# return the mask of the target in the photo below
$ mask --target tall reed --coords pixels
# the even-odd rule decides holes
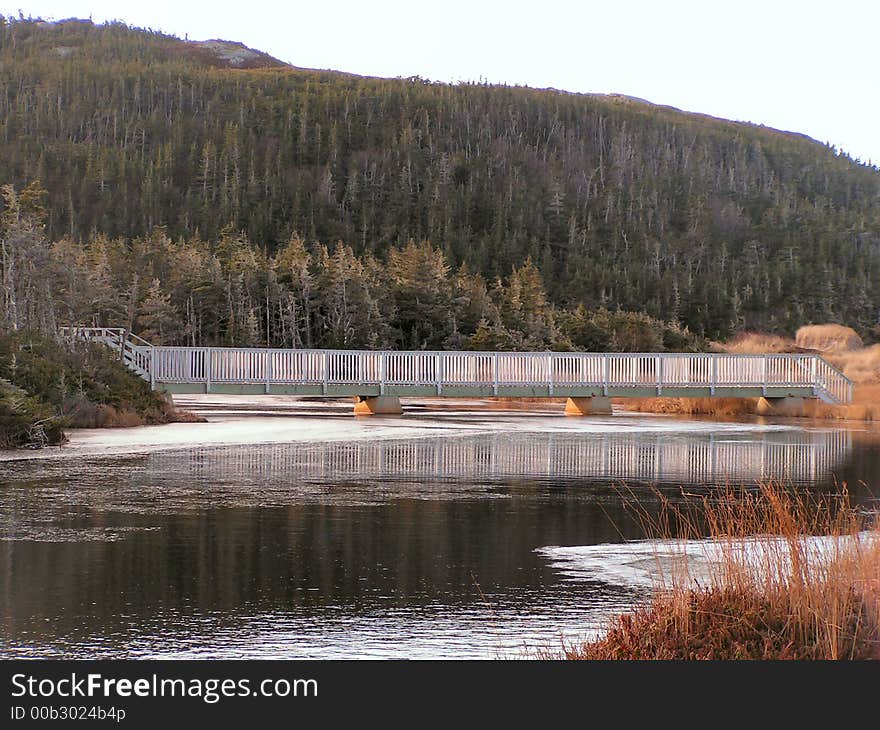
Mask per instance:
[[[685,563],[693,554],[694,540],[708,532],[710,539],[700,542],[709,571],[701,583],[687,567],[662,574],[654,597],[645,605],[611,620],[601,639],[565,649],[567,659],[880,659],[880,527],[875,517],[854,508],[845,489],[832,496],[812,496],[789,489],[777,482],[764,482],[755,490],[726,490],[717,495],[703,497],[697,505],[675,506],[665,499],[659,518],[640,512],[648,535],[681,546],[680,556]]]

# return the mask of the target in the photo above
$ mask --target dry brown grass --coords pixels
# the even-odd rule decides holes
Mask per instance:
[[[563,409],[566,401],[566,398],[552,397],[500,397],[487,397],[482,400],[481,406],[493,410],[530,410],[534,408],[541,409]]]
[[[96,404],[81,395],[66,398],[63,405],[65,417],[72,428],[114,428],[178,422],[206,422],[206,419],[191,412],[175,408],[170,399],[157,401],[157,406],[140,413],[130,408],[118,408],[108,404]]]
[[[743,333],[726,343],[712,343],[716,351],[740,354],[788,353],[791,352],[818,352],[826,359],[856,383],[880,383],[880,344],[865,348],[859,335],[851,328],[833,324],[804,326],[797,331],[797,339],[793,340],[777,336],[757,333]]]
[[[713,343],[713,351],[741,354],[785,353],[796,352],[817,352],[856,384],[852,404],[832,405],[817,401],[805,401],[804,417],[818,419],[860,420],[880,421],[880,376],[880,344],[864,348],[857,333],[849,327],[833,324],[804,326],[797,331],[797,341],[778,336],[751,332],[742,333],[727,343]],[[723,418],[733,418],[758,414],[758,399],[702,398],[647,398],[618,401],[623,408],[640,412],[711,416]]]
[[[694,585],[674,576],[664,581],[649,604],[613,619],[601,639],[565,649],[564,656],[574,659],[880,659],[880,528],[876,520],[866,525],[866,517],[851,506],[846,494],[822,500],[794,494],[778,484],[766,483],[757,492],[727,491],[718,499],[703,499],[701,506],[709,527],[713,559],[708,585]],[[670,537],[668,526],[673,523],[682,527],[674,536],[688,539],[700,534],[692,517],[666,504],[666,517],[650,522],[652,536]]]
[[[823,357],[840,370],[849,378],[856,383],[865,384],[880,384],[880,343],[869,347],[858,350],[842,352],[833,352],[823,353]]]
[[[738,418],[755,415],[761,415],[758,410],[758,398],[647,398],[645,399],[621,399],[617,401],[623,409],[639,412],[690,415],[703,415],[719,418]],[[804,400],[803,417],[817,419],[880,421],[880,385],[856,385],[852,404],[834,405],[817,400]]]
[[[862,339],[852,328],[837,324],[830,324],[807,325],[798,329],[795,336],[795,342],[799,348],[818,350],[824,352],[840,352],[861,349],[864,345]]]
[[[798,352],[802,351],[794,340],[770,334],[747,332],[739,334],[729,341],[724,343],[712,343],[717,351],[738,354],[761,354],[770,353],[777,354]]]
[[[856,385],[854,392],[853,403],[845,405],[832,405],[816,400],[808,400],[804,402],[805,417],[817,419],[827,419],[873,421],[880,421],[880,385]]]
[[[723,418],[733,418],[756,414],[757,399],[751,398],[640,398],[628,399],[614,399],[623,409],[638,412],[688,415],[707,415]]]
[[[177,408],[175,408],[171,414],[166,415],[167,422],[188,423],[207,423],[207,419],[204,417],[190,411]]]

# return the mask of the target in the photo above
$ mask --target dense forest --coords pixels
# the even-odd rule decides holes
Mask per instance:
[[[880,317],[880,172],[800,135],[691,114],[626,98],[476,84],[447,85],[420,79],[380,79],[297,69],[230,43],[199,44],[118,24],[96,26],[86,21],[47,22],[0,18],[0,183],[5,183],[2,207],[4,324],[49,329],[66,322],[124,324],[159,342],[346,347],[419,347],[631,349],[686,349],[744,328],[789,331],[811,321],[838,321],[869,335]]]

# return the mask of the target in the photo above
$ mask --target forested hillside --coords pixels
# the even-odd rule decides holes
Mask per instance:
[[[839,321],[868,334],[880,316],[880,173],[803,136],[709,118],[624,98],[470,84],[446,85],[419,79],[377,79],[291,68],[264,55],[230,52],[231,44],[195,44],[118,24],[100,27],[80,20],[53,24],[0,19],[0,183],[6,183],[6,233],[43,247],[29,292],[45,285],[53,301],[29,310],[35,319],[124,323],[164,341],[343,346],[621,347],[624,327],[608,324],[618,310],[644,313],[671,324],[664,330],[647,318],[623,318],[682,346],[679,329],[715,339],[745,327],[790,331],[809,321]]]

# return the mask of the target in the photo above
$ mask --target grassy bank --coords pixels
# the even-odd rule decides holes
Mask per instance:
[[[728,492],[717,499],[704,498],[702,505],[714,548],[709,579],[702,585],[684,575],[668,576],[647,604],[611,620],[602,638],[565,649],[565,659],[880,659],[880,525],[849,505],[846,495],[816,500],[791,493],[778,484],[765,484],[756,492]],[[651,536],[669,538],[665,525],[682,525],[676,536],[689,539],[700,536],[693,519],[677,509],[649,526]]]
[[[63,442],[65,428],[132,426],[195,419],[189,414],[177,411],[171,402],[161,394],[152,392],[148,384],[129,371],[110,350],[100,345],[70,344],[29,332],[0,334],[0,448],[29,446],[36,447]]]
[[[758,408],[759,398],[652,398],[650,399],[614,399],[623,409],[639,412],[691,415],[705,415],[723,418],[733,418],[760,414]],[[804,402],[804,414],[806,418],[849,420],[880,421],[880,385],[857,384],[854,390],[853,402],[845,405],[832,405],[817,400]]]
[[[853,403],[844,405],[832,405],[819,401],[806,401],[804,414],[806,418],[852,420],[880,421],[880,343],[865,347],[856,333],[848,327],[827,324],[802,327],[793,339],[757,333],[744,333],[727,343],[713,343],[713,351],[739,354],[788,353],[807,352],[819,354],[855,383]],[[619,400],[619,405],[625,409],[642,412],[723,417],[738,417],[759,414],[759,399],[711,398],[648,398]]]

